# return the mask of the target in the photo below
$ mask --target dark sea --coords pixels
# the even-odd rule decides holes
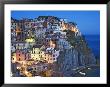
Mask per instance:
[[[90,69],[85,68],[85,69],[80,72],[86,73],[84,74],[86,75],[79,74],[81,73],[76,73],[76,74],[72,76],[77,77],[100,77],[100,67],[98,66],[93,66],[89,67]]]
[[[87,43],[88,43],[89,49],[90,47],[92,51],[96,57],[97,58],[101,59],[100,58],[100,35],[82,35],[84,36]]]

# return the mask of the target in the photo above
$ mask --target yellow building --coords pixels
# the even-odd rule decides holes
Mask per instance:
[[[41,51],[40,53],[41,57],[41,61],[44,61],[45,59],[45,51]]]
[[[31,38],[24,40],[28,43],[29,42],[35,42],[35,39]]]
[[[52,70],[48,70],[45,72],[46,76],[47,77],[51,77],[52,73]]]
[[[46,53],[43,57],[44,60],[48,62],[46,63],[52,63],[56,61],[55,58],[51,55],[53,54]]]
[[[62,30],[66,30],[67,28],[67,27],[63,21],[61,24]]]
[[[37,60],[41,60],[41,49],[38,47],[36,47],[32,49],[31,54],[31,59]]]
[[[16,26],[16,36],[21,33],[21,30],[19,26]]]
[[[13,53],[12,56],[12,63],[15,63],[17,61],[16,57],[16,53]]]
[[[72,26],[71,29],[71,31],[76,32],[74,33],[78,32],[78,29],[76,27]]]

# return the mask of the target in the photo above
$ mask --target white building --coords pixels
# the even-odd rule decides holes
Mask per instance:
[[[35,28],[35,33],[36,37],[40,38],[44,38],[45,36],[46,28],[37,28],[36,30]]]
[[[47,57],[46,55],[45,59],[48,63],[52,63],[56,61],[57,61],[57,59],[59,55],[60,50],[56,50],[53,48],[48,48],[46,49]]]
[[[54,61],[57,61],[57,59],[59,55],[60,50],[55,50],[55,52],[53,52],[52,56]]]
[[[15,52],[16,51],[16,47],[12,45],[11,46],[11,52]]]
[[[71,46],[68,41],[64,40],[66,39],[61,39],[61,37],[58,42],[58,46],[60,50],[67,49],[69,49]]]

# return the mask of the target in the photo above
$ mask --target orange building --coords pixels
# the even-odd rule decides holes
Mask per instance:
[[[13,63],[18,62],[22,64],[24,64],[25,60],[25,55],[19,50],[17,50],[16,53],[12,53],[12,61]]]
[[[15,31],[16,33],[16,39],[20,41],[20,39],[21,41],[23,37],[22,36],[22,32],[19,26],[17,26]]]
[[[16,31],[16,36],[20,34],[21,32],[21,30],[17,25],[16,29],[15,33]]]
[[[55,42],[51,40],[50,41],[49,43],[50,47],[55,48],[56,46]]]
[[[22,51],[18,50],[16,52],[16,59],[18,62],[26,60],[25,59],[25,55]]]
[[[78,29],[74,26],[72,26],[71,29],[71,31],[76,32],[78,32]]]
[[[45,28],[47,28],[47,22],[43,22],[44,29]]]

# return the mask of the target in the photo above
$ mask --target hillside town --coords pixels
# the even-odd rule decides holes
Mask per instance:
[[[90,49],[86,47],[84,39],[81,39],[82,36],[81,33],[78,28],[76,23],[72,22],[70,22],[66,19],[63,19],[52,16],[39,16],[39,17],[32,19],[24,18],[20,20],[19,20],[12,18],[11,19],[11,76],[14,77],[57,77],[55,76],[60,77],[69,76],[69,73],[68,76],[65,72],[64,67],[63,65],[60,65],[64,63],[67,65],[66,63],[70,63],[72,68],[75,69],[80,66],[84,66],[90,64],[91,64],[91,60],[93,60],[95,61],[94,56],[91,52],[90,54]],[[67,60],[69,59],[67,55],[71,55],[71,57],[75,57],[71,60]],[[80,43],[82,47],[78,48]],[[73,60],[74,64],[68,61],[72,61]],[[66,56],[64,57],[63,58],[63,53]],[[89,58],[90,60],[89,60],[85,58]],[[80,39],[80,42],[77,41]],[[75,39],[76,37],[77,39],[77,40]],[[65,54],[64,52],[65,50]]]

